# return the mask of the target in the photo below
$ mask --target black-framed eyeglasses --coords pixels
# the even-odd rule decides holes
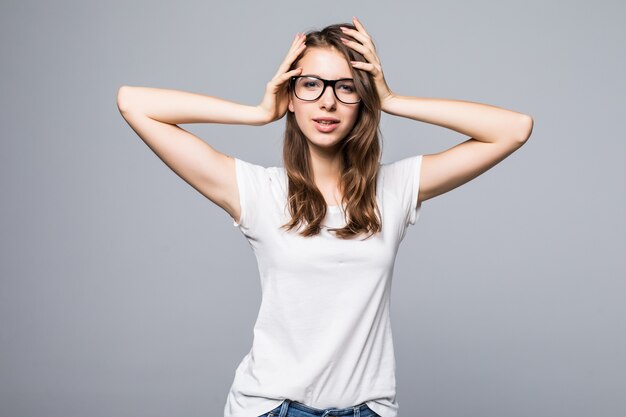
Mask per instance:
[[[354,80],[350,78],[345,78],[334,80],[328,80],[320,78],[316,76],[293,76],[290,81],[291,87],[298,99],[305,101],[316,101],[321,97],[327,86],[331,86],[336,97],[340,101],[346,104],[355,104],[362,101],[356,91]]]

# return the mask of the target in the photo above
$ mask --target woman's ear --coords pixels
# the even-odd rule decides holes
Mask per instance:
[[[292,99],[290,95],[288,101],[289,102],[288,107],[289,111],[294,112],[294,109]]]

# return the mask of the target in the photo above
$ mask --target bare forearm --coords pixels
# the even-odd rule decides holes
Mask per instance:
[[[428,98],[404,96],[393,94],[383,105],[382,110],[390,114],[444,127],[485,142],[512,141],[525,141],[530,135],[533,123],[532,118],[528,115],[490,105],[466,101],[437,98]]]
[[[117,100],[120,112],[138,112],[159,121],[171,124],[201,123],[240,124],[251,125],[262,125],[266,123],[263,119],[263,115],[258,106],[249,106],[211,96],[178,90],[133,86],[123,86],[119,89]]]

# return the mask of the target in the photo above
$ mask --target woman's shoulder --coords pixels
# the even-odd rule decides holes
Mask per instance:
[[[284,167],[272,165],[268,166],[238,158],[235,157],[238,175],[241,179],[260,187],[268,186],[275,187],[282,189],[285,188],[287,175]]]
[[[390,180],[395,180],[402,181],[402,179],[412,175],[420,165],[422,155],[414,155],[398,159],[388,162],[379,164],[379,170]]]
[[[268,166],[250,161],[242,158],[234,157],[237,167],[243,171],[245,170],[247,173],[259,176],[268,176],[272,175],[275,176],[280,175],[280,171],[282,170],[282,167],[276,166]]]

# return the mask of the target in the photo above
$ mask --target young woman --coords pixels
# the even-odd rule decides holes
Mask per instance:
[[[173,90],[123,86],[118,93],[118,107],[131,128],[181,178],[228,213],[249,242],[258,260],[263,297],[254,330],[253,346],[238,365],[224,410],[225,417],[264,417],[397,416],[394,353],[389,314],[391,282],[396,253],[409,225],[417,222],[422,202],[454,189],[493,167],[523,145],[532,132],[533,120],[530,116],[492,106],[462,101],[401,96],[388,89],[373,41],[356,17],[351,24],[334,25],[296,37],[273,79],[267,83],[264,97],[258,106],[247,106],[209,96]],[[205,122],[212,123],[262,125],[281,119],[287,113],[283,153],[284,167],[265,167],[223,154],[176,124]],[[381,151],[378,132],[381,111],[452,129],[471,138],[440,153],[408,157],[388,164],[380,164]]]

